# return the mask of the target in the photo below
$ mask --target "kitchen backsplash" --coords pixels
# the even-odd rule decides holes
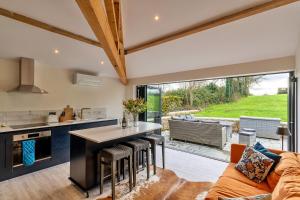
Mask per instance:
[[[4,112],[0,112],[0,124],[11,125],[29,124],[36,123],[47,122],[47,119],[49,112],[56,112],[57,116],[58,117],[62,112],[62,110],[42,110],[38,111],[20,111]],[[91,119],[106,118],[106,108],[92,108],[84,111],[84,119]],[[76,114],[76,115],[80,114],[81,109],[73,109]]]

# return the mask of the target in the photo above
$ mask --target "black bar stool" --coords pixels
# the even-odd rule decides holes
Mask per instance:
[[[164,136],[162,136],[154,133],[149,135],[141,137],[141,139],[149,141],[151,143],[151,147],[152,161],[154,170],[154,174],[156,174],[156,145],[162,145],[162,159],[163,169],[165,169],[165,140]]]
[[[138,156],[141,151],[143,156],[145,152],[146,154],[147,164],[147,179],[149,179],[150,175],[150,142],[145,140],[137,139],[135,140],[129,141],[123,144],[130,147],[131,147],[133,151],[133,186],[136,186],[136,179],[137,169],[139,165],[138,158]]]
[[[115,177],[116,174],[117,160],[119,164],[121,160],[128,159],[129,180],[129,183],[130,191],[132,191],[132,149],[129,147],[122,145],[118,145],[110,148],[106,148],[102,150],[98,153],[98,159],[100,171],[100,194],[104,193],[103,192],[104,178],[104,165],[110,165],[111,167],[111,181],[112,195],[112,199],[115,200],[115,182],[116,184]],[[118,178],[119,176],[119,169],[118,171]]]

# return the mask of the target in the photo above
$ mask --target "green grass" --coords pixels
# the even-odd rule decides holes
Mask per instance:
[[[160,107],[160,96],[156,95],[151,95],[147,94],[150,95],[146,98],[148,98],[147,103],[147,109],[151,111],[159,111]]]
[[[241,116],[265,117],[275,118],[279,118],[286,123],[287,119],[287,103],[288,99],[286,94],[279,95],[255,96],[246,97],[232,103],[213,105],[207,107],[204,111],[196,113],[195,116],[210,117],[238,118]]]

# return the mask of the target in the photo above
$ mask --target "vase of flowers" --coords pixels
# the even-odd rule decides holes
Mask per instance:
[[[135,99],[131,99],[125,100],[123,101],[123,105],[126,111],[131,114],[133,118],[134,126],[137,126],[138,124],[138,114],[141,113],[145,112],[147,108],[147,106],[144,100],[145,99],[139,98]]]

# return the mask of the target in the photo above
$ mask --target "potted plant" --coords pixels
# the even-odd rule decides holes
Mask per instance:
[[[125,100],[123,101],[123,105],[125,109],[128,113],[132,114],[133,119],[134,123],[134,126],[137,126],[138,118],[138,114],[141,113],[145,112],[147,108],[147,106],[144,100],[145,99],[139,98],[135,99],[131,99]]]

